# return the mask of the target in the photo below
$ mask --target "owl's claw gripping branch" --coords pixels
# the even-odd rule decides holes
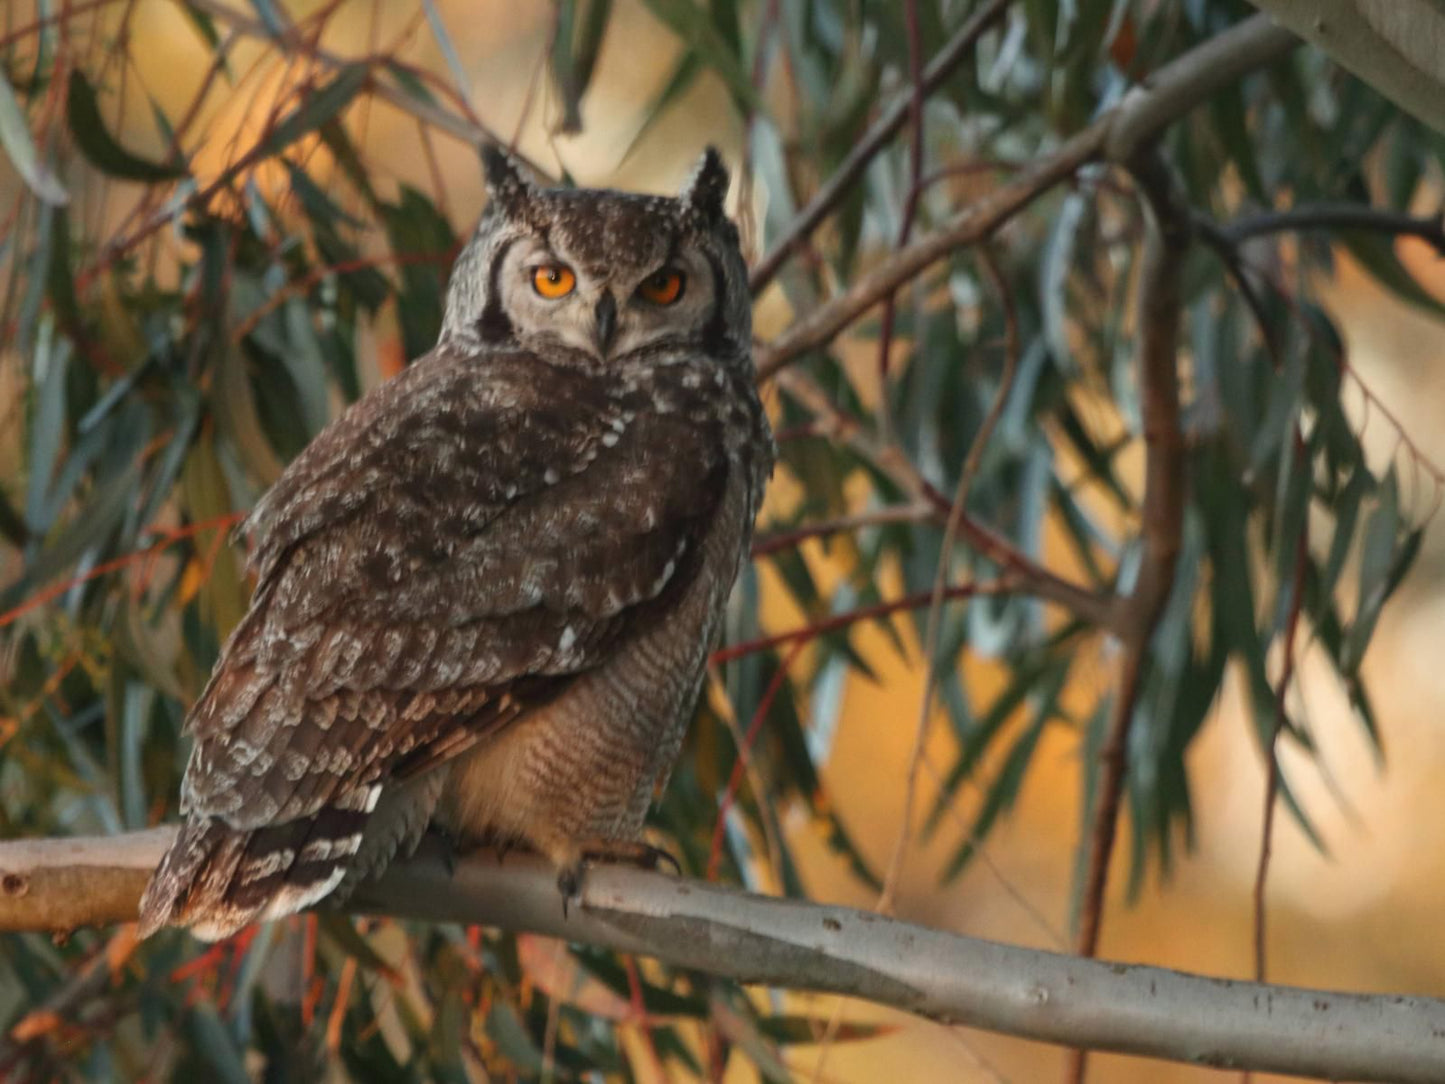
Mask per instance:
[[[666,850],[641,841],[598,839],[582,844],[577,858],[559,871],[557,883],[561,893],[564,918],[567,913],[570,902],[580,898],[582,883],[587,869],[594,864],[626,865],[654,872],[664,865],[670,866],[675,875],[681,876],[683,871],[677,858]]]

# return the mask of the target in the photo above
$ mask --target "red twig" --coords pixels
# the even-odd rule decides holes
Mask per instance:
[[[301,979],[302,999],[300,1008],[303,1027],[309,1031],[323,988],[316,975],[317,924],[318,920],[316,913],[308,913],[300,916],[303,929],[303,935],[301,953]]]
[[[1265,752],[1267,770],[1260,849],[1253,894],[1253,925],[1255,976],[1258,981],[1265,982],[1267,961],[1266,912],[1266,887],[1272,848],[1272,837],[1280,778],[1277,756],[1278,737],[1286,722],[1286,695],[1294,673],[1294,651],[1303,602],[1305,575],[1308,567],[1309,521],[1305,515],[1296,543],[1294,579],[1291,588],[1291,602],[1284,633],[1282,668],[1276,694],[1276,717]],[[1293,455],[1301,469],[1309,469],[1304,462],[1306,451],[1302,435],[1297,426],[1294,434]]]
[[[781,662],[760,699],[738,749],[738,754],[719,808],[712,840],[706,876],[709,881],[717,880],[725,832],[727,815],[731,808],[750,758],[752,746],[760,729],[785,681],[789,669],[808,641],[799,639]]]
[[[651,1068],[658,1080],[666,1080],[667,1074],[655,1044],[651,1022],[645,1004],[640,976],[635,957],[629,955],[622,957],[629,984],[629,998],[631,1009],[640,1028],[643,1042]]]
[[[908,595],[901,598],[856,609],[783,633],[767,636],[722,648],[711,655],[712,664],[723,664],[754,653],[798,641],[809,642],[819,637],[857,623],[927,606],[931,603],[933,595],[931,590]],[[1016,593],[1021,589],[1017,578],[1006,575],[996,580],[956,585],[945,590],[941,596],[947,600]]]
[[[201,975],[215,976],[224,961],[229,957],[237,957],[244,954],[260,927],[253,925],[243,929],[231,937],[213,944],[198,956],[172,970],[168,978],[173,985]]]
[[[450,265],[457,252],[453,250],[417,253],[403,253],[387,252],[373,257],[361,257],[333,264],[316,266],[303,276],[291,282],[271,295],[232,330],[232,339],[239,341],[251,333],[264,318],[291,298],[305,294],[328,277],[381,266],[404,266],[416,264]]]
[[[356,957],[347,957],[341,971],[334,1003],[328,1019],[325,1035],[326,1047],[334,1055],[340,1049],[344,1019],[357,969]]]
[[[1180,205],[1168,168],[1152,151],[1129,163],[1150,218],[1140,269],[1137,307],[1138,367],[1145,460],[1145,490],[1142,504],[1141,555],[1132,593],[1117,600],[1115,629],[1123,648],[1118,687],[1107,734],[1100,755],[1100,769],[1075,950],[1082,956],[1096,955],[1127,767],[1128,739],[1148,657],[1149,645],[1172,588],[1182,532],[1185,495],[1185,448],[1181,425],[1177,355],[1182,307],[1180,279],[1190,237],[1188,219]],[[1087,1051],[1076,1050],[1069,1061],[1065,1079],[1081,1084],[1086,1074]]]
[[[73,588],[146,559],[158,551],[205,530],[216,528],[224,529],[244,518],[245,512],[232,512],[193,523],[181,528],[164,531],[161,539],[149,546],[135,550],[97,566],[80,575],[38,592],[17,606],[0,615],[0,630],[26,614],[61,596]]]
[[[793,548],[810,539],[882,525],[923,522],[935,518],[932,509],[925,505],[900,505],[876,509],[852,515],[805,525],[792,529],[770,533],[755,541],[751,552],[754,559],[780,551]]]

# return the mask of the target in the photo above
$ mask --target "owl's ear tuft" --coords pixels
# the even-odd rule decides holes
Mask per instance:
[[[716,148],[708,146],[680,194],[682,201],[698,212],[709,222],[715,222],[724,218],[724,202],[729,186],[728,170]]]
[[[519,162],[500,145],[492,143],[482,145],[481,153],[489,202],[494,202],[504,213],[513,214],[518,213],[534,193],[535,186],[525,173]]]

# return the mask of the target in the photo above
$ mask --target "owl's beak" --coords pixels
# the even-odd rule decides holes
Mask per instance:
[[[608,354],[615,335],[617,313],[616,304],[610,292],[604,292],[596,303],[595,310],[595,332],[599,352],[603,357]]]

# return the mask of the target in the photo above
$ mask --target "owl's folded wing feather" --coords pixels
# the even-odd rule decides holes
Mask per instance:
[[[299,880],[324,895],[386,780],[441,762],[563,689],[573,677],[604,661],[697,573],[701,545],[726,483],[727,461],[717,429],[687,411],[659,414],[624,384],[575,370],[551,369],[532,356],[433,356],[425,358],[341,417],[301,454],[250,517],[257,591],[188,721],[196,740],[181,795],[188,828],[147,891],[152,927],[179,918],[203,896],[232,906],[220,932],[261,913],[278,879]]]

